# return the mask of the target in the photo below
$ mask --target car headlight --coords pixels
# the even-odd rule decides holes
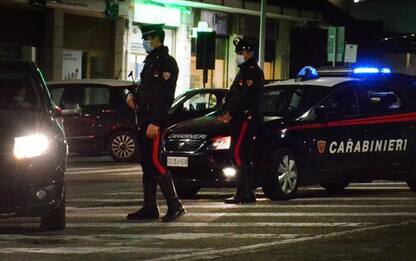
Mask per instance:
[[[225,137],[221,137],[215,138],[212,142],[211,146],[209,147],[213,150],[225,150],[230,149],[231,145],[231,136],[227,136]]]
[[[20,137],[16,137],[14,141],[14,156],[18,159],[31,158],[35,157],[40,156],[46,153],[49,147],[49,141],[47,136],[41,134],[37,134],[35,135],[26,136]]]

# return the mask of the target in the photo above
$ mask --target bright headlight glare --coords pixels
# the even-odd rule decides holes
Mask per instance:
[[[230,149],[231,143],[231,137],[229,136],[225,137],[220,137],[213,140],[211,147],[211,149],[216,150],[225,150]]]
[[[36,135],[25,136],[21,137],[16,137],[14,143],[14,156],[18,159],[31,158],[39,156],[43,154],[48,150],[49,144],[48,138],[44,135],[40,134],[36,134]]]

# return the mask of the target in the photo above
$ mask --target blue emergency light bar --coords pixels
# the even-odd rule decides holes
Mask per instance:
[[[354,68],[353,73],[356,74],[390,74],[391,72],[392,71],[388,68],[384,68],[368,67],[356,67],[358,68]]]
[[[304,81],[308,80],[315,79],[319,78],[319,75],[317,71],[314,67],[310,66],[304,66],[299,72],[296,77],[296,81]]]

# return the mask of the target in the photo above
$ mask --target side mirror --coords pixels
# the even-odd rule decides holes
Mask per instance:
[[[62,110],[62,115],[66,116],[79,115],[81,114],[81,108],[79,104],[67,104],[66,106],[65,104],[65,109]]]
[[[63,116],[62,111],[62,109],[60,107],[55,105],[53,112],[52,112],[54,117],[57,118],[58,118]]]

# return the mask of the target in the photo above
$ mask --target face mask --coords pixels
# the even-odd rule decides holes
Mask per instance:
[[[153,50],[153,47],[151,45],[151,41],[149,40],[144,40],[143,43],[144,48],[148,54],[149,53]]]
[[[242,65],[245,61],[244,56],[242,55],[238,55],[237,53],[236,58],[236,62],[238,65]]]

